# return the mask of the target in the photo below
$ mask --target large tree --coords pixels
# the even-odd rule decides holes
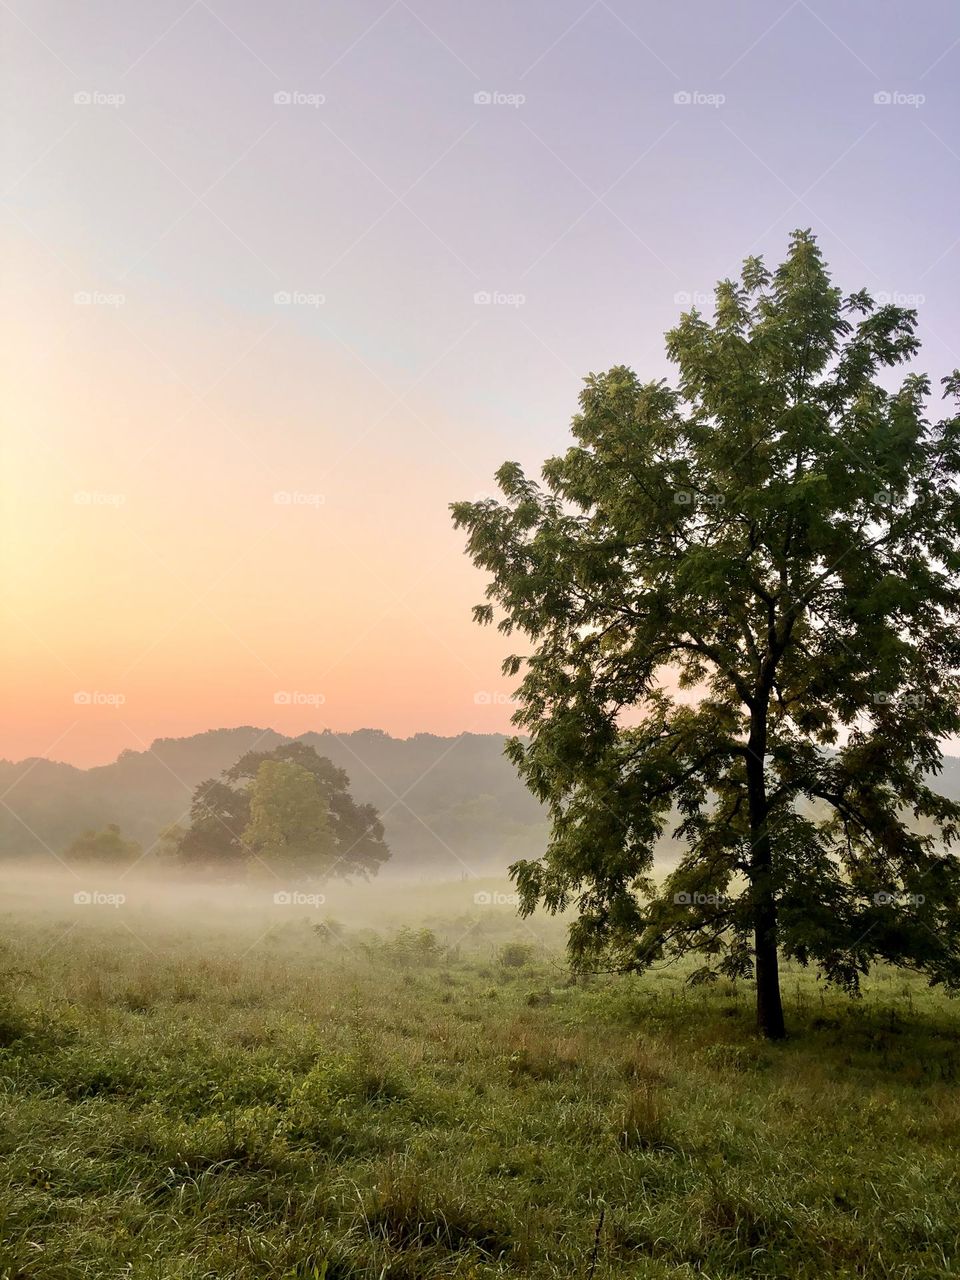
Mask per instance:
[[[454,504],[455,523],[468,531],[468,553],[491,579],[477,619],[526,636],[526,652],[507,658],[505,672],[522,673],[514,721],[529,737],[510,740],[507,749],[529,787],[550,807],[553,834],[543,859],[513,865],[524,911],[578,907],[569,942],[575,962],[634,970],[693,950],[704,957],[697,978],[756,976],[758,1028],[770,1038],[784,1035],[777,956],[815,964],[826,978],[854,993],[873,960],[910,967],[951,988],[960,986],[960,865],[949,847],[958,834],[960,807],[931,790],[944,738],[960,731],[959,418],[928,419],[929,383],[920,373],[890,374],[918,351],[915,312],[834,288],[813,235],[796,232],[784,263],[771,273],[758,258],[746,259],[740,279],[718,284],[712,320],[693,309],[666,337],[678,380],[643,382],[626,366],[586,378],[572,448],[544,463],[541,486],[509,462],[497,474],[505,499]],[[683,846],[677,869],[657,883],[652,875],[657,842],[671,825]],[[960,374],[943,380],[955,399]]]
[[[355,875],[365,877],[375,874],[390,855],[384,839],[384,828],[375,805],[357,803],[349,792],[350,779],[347,773],[306,743],[295,741],[280,745],[270,753],[248,752],[224,775],[232,785],[244,787],[247,795],[252,795],[251,786],[259,777],[264,762],[275,762],[288,766],[296,766],[310,774],[326,813],[323,842],[325,846],[332,840],[333,854],[329,873],[344,877]]]
[[[195,790],[190,812],[191,825],[179,839],[179,855],[184,861],[226,871],[249,866],[252,861],[283,866],[312,876],[365,877],[375,874],[389,856],[382,823],[375,806],[357,803],[350,794],[348,774],[305,743],[290,741],[269,752],[248,752],[219,779],[204,780]]]

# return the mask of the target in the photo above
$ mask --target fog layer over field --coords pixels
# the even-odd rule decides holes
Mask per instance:
[[[445,947],[514,935],[533,944],[563,946],[565,922],[542,914],[525,921],[518,918],[516,893],[507,876],[442,880],[395,870],[388,880],[287,883],[281,873],[234,883],[216,882],[175,871],[160,874],[152,867],[131,868],[38,866],[35,857],[5,863],[0,869],[0,900],[3,912],[23,923],[32,919],[72,931],[92,926],[98,931],[126,931],[149,942],[151,933],[183,930],[206,936],[228,950],[293,926],[311,926],[336,938],[343,932],[389,936],[407,928],[431,929]]]

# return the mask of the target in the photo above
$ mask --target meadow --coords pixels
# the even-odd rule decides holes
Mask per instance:
[[[784,975],[791,1039],[773,1046],[755,1038],[751,989],[731,983],[692,989],[674,967],[639,976],[571,976],[564,961],[562,923],[543,918],[520,922],[497,881],[384,887],[366,896],[344,887],[326,904],[274,904],[255,893],[131,887],[124,904],[74,903],[67,889],[6,881],[0,939],[0,1272],[1,1280],[213,1280],[461,1280],[523,1275],[533,1280],[692,1277],[935,1277],[956,1275],[960,1224],[960,1005],[903,973],[878,971],[855,1003],[794,968]]]

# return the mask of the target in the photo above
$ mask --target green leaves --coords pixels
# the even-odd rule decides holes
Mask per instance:
[[[295,862],[310,865],[316,873],[325,870],[335,856],[335,845],[330,830],[325,799],[315,776],[300,765],[289,761],[263,760],[250,789],[250,821],[244,833],[244,842],[260,857],[270,862]]]
[[[627,967],[643,967],[652,956],[697,949],[717,972],[740,972],[756,929],[778,930],[779,946],[852,990],[872,956],[895,957],[947,982],[958,969],[956,868],[946,851],[960,812],[928,788],[943,738],[960,731],[959,420],[928,421],[929,379],[910,373],[893,393],[875,381],[878,370],[901,364],[917,352],[916,313],[834,288],[813,235],[797,231],[785,261],[771,273],[758,258],[747,259],[740,279],[718,285],[713,320],[691,311],[666,337],[679,383],[645,382],[623,365],[585,378],[572,448],[543,464],[541,486],[510,462],[497,473],[504,499],[454,505],[471,558],[488,576],[487,599],[474,616],[526,637],[527,651],[504,665],[521,678],[516,722],[530,737],[509,750],[523,778],[550,807],[554,836],[542,862],[514,867],[525,910],[579,904],[570,946],[582,963],[608,953]],[[893,894],[921,874],[936,879],[939,907],[867,902],[854,888],[866,871]],[[683,861],[659,892],[648,879],[659,843],[674,821]],[[695,892],[723,900],[675,902],[672,894]],[[960,394],[960,374],[943,380],[948,394]],[[678,690],[692,690],[693,706],[678,701]],[[769,865],[758,866],[757,849],[769,850]]]

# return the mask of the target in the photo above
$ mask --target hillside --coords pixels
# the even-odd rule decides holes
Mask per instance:
[[[375,804],[383,816],[395,871],[473,871],[503,866],[518,856],[539,852],[545,831],[542,812],[503,757],[503,736],[467,734],[446,738],[425,734],[399,740],[377,730],[360,730],[349,734],[307,733],[300,738],[349,773],[352,794],[360,801]],[[60,852],[81,830],[116,821],[126,834],[148,847],[163,827],[184,818],[197,782],[220,774],[249,749],[268,750],[289,739],[271,730],[246,726],[214,730],[182,739],[157,739],[147,751],[124,751],[112,764],[85,769],[37,759],[0,763],[0,792],[8,793],[0,817],[0,856]]]
[[[390,872],[442,871],[448,873],[501,870],[516,857],[537,855],[547,834],[542,809],[522,785],[503,755],[503,735],[463,734],[451,738],[422,733],[402,740],[378,730],[364,729],[349,733],[308,733],[299,737],[348,773],[354,798],[374,804],[382,813],[392,854]],[[249,749],[269,750],[288,739],[272,730],[243,726],[212,730],[191,737],[157,739],[147,751],[124,751],[114,763],[83,770],[67,764],[35,759],[0,763],[0,794],[7,793],[0,814],[0,856],[60,853],[81,830],[116,821],[127,835],[149,847],[163,827],[184,818],[196,783],[220,774]],[[950,798],[960,798],[960,759],[947,756],[935,787]]]

